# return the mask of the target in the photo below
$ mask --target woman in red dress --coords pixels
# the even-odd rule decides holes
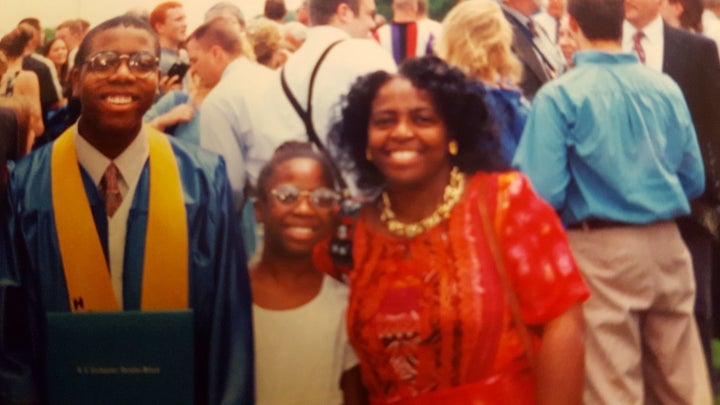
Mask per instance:
[[[353,268],[346,274],[351,289],[348,313],[349,337],[360,360],[363,379],[373,404],[580,404],[584,372],[583,323],[580,303],[590,295],[577,269],[563,229],[552,208],[539,198],[522,174],[503,169],[481,85],[433,56],[406,61],[396,75],[378,71],[359,80],[348,95],[341,120],[334,128],[332,137],[340,162],[350,162],[362,190],[377,197],[361,209],[353,236]]]

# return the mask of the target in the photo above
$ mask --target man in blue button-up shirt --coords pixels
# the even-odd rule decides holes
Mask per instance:
[[[570,27],[577,34],[581,51],[575,55],[575,68],[560,78],[545,85],[537,94],[513,163],[528,175],[539,193],[552,204],[570,230],[569,237],[576,258],[593,292],[584,309],[587,320],[585,403],[626,404],[652,399],[662,403],[711,404],[708,375],[693,315],[695,288],[690,257],[673,220],[690,212],[689,200],[701,194],[704,188],[704,171],[693,124],[681,91],[671,79],[642,65],[634,54],[622,53],[620,44],[624,11],[624,0],[569,0]]]

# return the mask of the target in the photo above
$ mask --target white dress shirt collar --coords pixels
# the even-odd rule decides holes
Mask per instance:
[[[662,71],[664,44],[664,26],[662,18],[659,14],[655,19],[645,26],[641,30],[645,35],[641,42],[646,56],[645,64],[653,69],[657,71]],[[623,37],[622,46],[624,51],[633,52],[633,37],[638,30],[625,19],[623,26]]]
[[[662,41],[664,33],[662,17],[658,13],[657,17],[640,30],[645,34],[646,38],[651,42],[655,42]],[[623,44],[632,44],[634,34],[639,30],[628,21],[626,19],[623,24]]]
[[[144,165],[149,155],[149,148],[145,131],[141,130],[139,134],[123,152],[112,161],[118,168],[126,188],[124,191],[121,183],[121,191],[124,196],[127,193],[127,189],[136,185]],[[76,127],[74,135],[75,139],[76,151],[79,162],[92,179],[94,184],[98,186],[111,160],[104,155],[79,134],[79,129]]]
[[[664,33],[663,21],[659,13],[658,16],[645,27],[643,31],[648,39],[652,42],[662,42]]]
[[[525,15],[519,11],[511,7],[504,4],[501,4],[502,8],[509,14],[516,19],[522,24],[525,26],[531,21],[530,17]]]

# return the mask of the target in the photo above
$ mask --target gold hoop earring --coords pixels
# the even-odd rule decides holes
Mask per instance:
[[[372,153],[371,152],[369,148],[366,148],[365,155],[365,156],[368,161],[372,161],[373,159]]]
[[[458,154],[458,146],[457,141],[453,140],[448,143],[448,150],[450,155],[455,156]]]

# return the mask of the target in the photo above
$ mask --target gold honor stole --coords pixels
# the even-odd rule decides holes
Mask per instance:
[[[53,146],[51,162],[51,191],[57,234],[70,304],[71,312],[108,311],[122,311],[115,297],[111,284],[110,273],[83,184],[74,141],[75,125],[60,136]],[[149,146],[149,203],[141,293],[141,310],[183,309],[188,307],[188,237],[185,207],[179,171],[170,143],[164,134],[150,127],[145,127]]]

